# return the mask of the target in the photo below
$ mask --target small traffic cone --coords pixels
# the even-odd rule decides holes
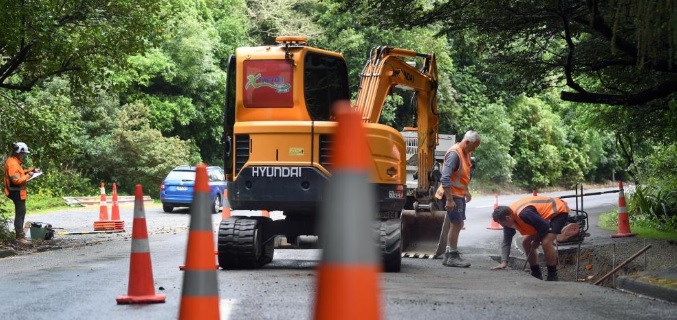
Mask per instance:
[[[532,194],[534,196],[538,196],[536,189],[534,187]]]
[[[120,213],[118,203],[118,197],[116,183],[113,183],[112,199],[111,220],[112,221],[114,230],[124,230],[124,222],[120,217]]]
[[[490,217],[490,224],[488,228],[487,226],[487,229],[494,230],[503,230],[503,228],[500,224],[493,220],[493,216],[491,219]],[[499,195],[495,194],[495,202],[493,206],[493,210],[496,210],[498,206],[498,196]]]
[[[186,255],[185,271],[183,279],[182,295],[179,313],[179,319],[219,319],[219,301],[214,256],[214,238],[212,228],[210,190],[206,168],[206,165],[201,163],[196,166],[196,174],[191,212],[190,225]]]
[[[322,204],[319,227],[323,250],[322,259],[317,269],[316,294],[314,309],[314,319],[377,319],[381,318],[379,284],[381,267],[375,245],[366,245],[374,243],[372,224],[375,219],[376,205],[375,194],[369,182],[369,154],[365,130],[361,122],[361,116],[350,109],[349,103],[346,102],[334,109],[338,125],[334,136],[332,160],[333,166],[332,176],[327,187],[327,196]]]
[[[105,188],[103,181],[100,188],[100,206],[99,219],[98,221],[94,221],[93,226],[94,231],[115,230],[115,223],[109,220],[107,206]]]
[[[113,183],[112,199],[111,220],[120,220],[120,215],[118,203],[118,197],[117,192],[116,183]]]
[[[231,215],[231,210],[228,198],[228,193],[227,189],[225,189],[223,194],[222,209],[222,219],[226,219],[230,217]]]
[[[262,216],[269,217],[270,217],[270,214],[268,210],[262,210],[261,212]]]
[[[150,252],[149,248],[147,228],[143,200],[143,193],[141,185],[136,185],[135,195],[134,216],[132,234],[131,255],[130,260],[128,292],[127,296],[120,296],[116,298],[117,304],[134,304],[165,303],[165,294],[157,295],[155,293]]]
[[[101,184],[100,191],[100,209],[99,220],[101,221],[105,221],[109,220],[107,206],[105,188],[103,181]]]
[[[611,236],[612,238],[625,237],[629,237],[637,235],[631,232],[629,222],[629,218],[626,209],[626,201],[625,201],[623,185],[622,181],[619,181],[619,206],[617,218],[618,222],[617,223],[617,233]]]

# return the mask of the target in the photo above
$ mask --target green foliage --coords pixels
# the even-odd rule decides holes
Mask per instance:
[[[168,2],[159,2],[147,0],[122,1],[86,1],[70,0],[20,1],[10,0],[3,2],[0,18],[3,23],[3,31],[0,35],[0,69],[3,73],[0,77],[0,87],[16,90],[29,90],[38,83],[55,75],[68,74],[78,83],[96,82],[102,68],[112,66],[123,65],[128,54],[142,51],[161,31],[160,24],[168,13]],[[74,90],[87,89],[87,86],[75,86]]]

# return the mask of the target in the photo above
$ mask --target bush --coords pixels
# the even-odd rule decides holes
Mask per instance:
[[[630,197],[629,204],[629,216],[632,222],[647,227],[653,228],[662,231],[677,231],[677,190],[672,189],[667,190],[660,186],[638,186],[635,191]]]

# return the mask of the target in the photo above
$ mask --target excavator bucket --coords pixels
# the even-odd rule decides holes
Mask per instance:
[[[436,258],[445,252],[447,240],[447,236],[450,226],[446,213],[446,211],[425,211],[405,210],[402,213],[402,256],[410,258],[424,258],[431,259]]]

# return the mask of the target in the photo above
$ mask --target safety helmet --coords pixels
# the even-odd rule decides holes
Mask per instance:
[[[17,142],[13,144],[13,152],[18,154],[19,153],[30,153],[30,152],[27,145],[25,143],[21,142]]]

